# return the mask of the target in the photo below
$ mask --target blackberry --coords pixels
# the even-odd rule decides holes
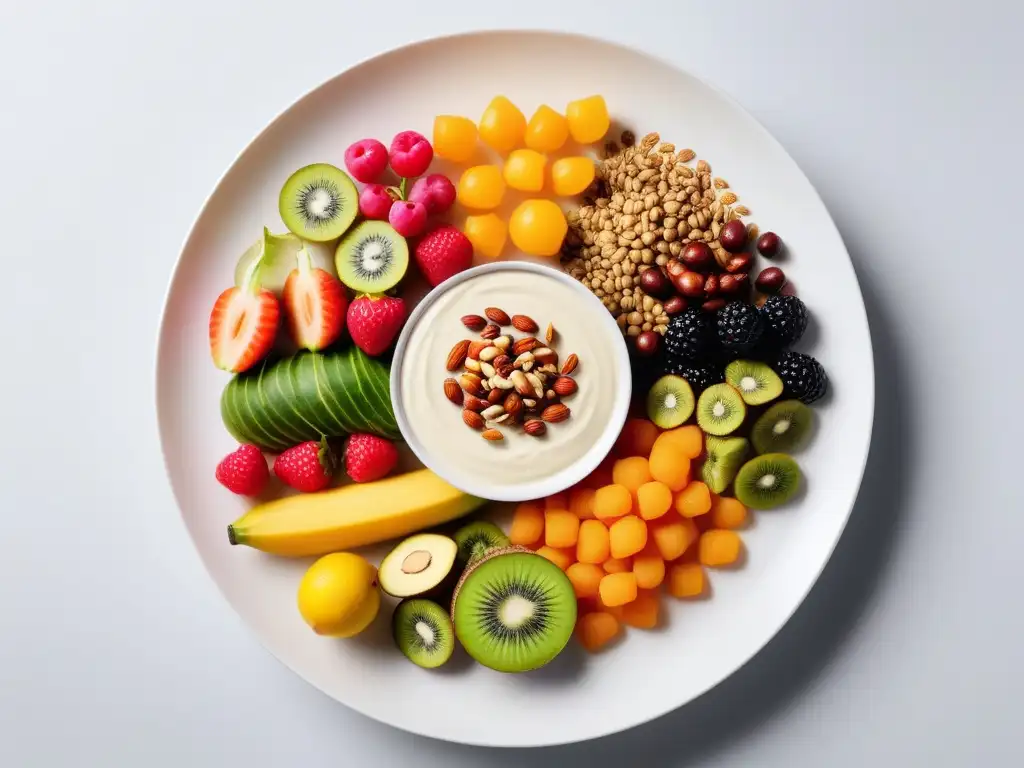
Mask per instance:
[[[679,358],[694,360],[700,359],[707,355],[714,347],[714,333],[711,323],[710,315],[695,308],[689,308],[673,318],[668,327],[664,339],[665,348],[669,354]]]
[[[786,396],[800,400],[805,404],[809,404],[819,399],[825,394],[828,384],[828,377],[822,365],[815,359],[808,355],[792,351],[782,352],[772,367],[783,381]]]
[[[761,315],[755,306],[740,301],[733,301],[717,312],[717,336],[722,347],[730,352],[742,355],[749,353],[757,344],[762,337],[764,326]]]
[[[708,387],[724,381],[724,373],[722,368],[712,363],[700,363],[684,358],[669,355],[664,358],[662,369],[662,375],[675,375],[683,377],[690,385],[696,397]]]
[[[794,296],[773,295],[769,297],[760,311],[764,325],[764,333],[763,340],[771,346],[781,349],[791,347],[801,338],[808,324],[808,312],[806,307],[800,299]]]

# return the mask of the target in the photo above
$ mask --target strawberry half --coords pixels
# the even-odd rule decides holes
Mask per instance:
[[[313,267],[308,253],[304,247],[298,255],[298,266],[288,275],[282,295],[289,329],[299,347],[315,352],[320,351],[334,342],[342,333],[348,303],[343,286],[339,280],[323,269]]]
[[[209,319],[209,337],[211,352],[215,365],[220,369],[234,373],[245,371],[261,360],[270,350],[274,342],[280,318],[280,308],[278,300],[272,292],[257,288],[246,288],[232,287],[222,292],[216,301]]]

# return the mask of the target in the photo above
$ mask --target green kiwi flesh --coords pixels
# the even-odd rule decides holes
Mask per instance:
[[[449,660],[454,650],[455,644],[454,630],[448,613],[438,604],[424,598],[410,598],[399,603],[392,616],[392,628],[394,641],[399,650],[412,662],[421,667],[431,669],[441,666]]]
[[[455,590],[452,613],[456,636],[468,654],[481,664],[497,671],[513,673],[530,671],[544,666],[559,654],[571,638],[577,617],[577,605],[573,587],[565,573],[545,558],[520,546],[492,551],[468,567]]]
[[[801,471],[796,463],[790,456],[780,453],[770,453],[753,458],[741,467],[734,481],[734,487],[736,498],[748,507],[761,510],[774,508],[791,499],[798,490],[801,479]]]
[[[693,413],[695,401],[693,391],[689,383],[681,377],[673,375],[667,375],[658,379],[649,391],[646,404],[647,413],[651,421],[663,429],[672,429],[685,423]]]
[[[507,548],[511,543],[507,535],[495,524],[485,521],[476,521],[461,527],[454,535],[454,539],[458,547],[457,562],[463,567],[480,558],[492,550]]]
[[[755,361],[743,360],[737,360],[730,363],[725,370],[725,378],[727,383],[737,390],[746,404],[751,405],[761,405],[769,402],[780,396],[783,391],[783,381],[767,364]]]
[[[720,494],[724,492],[734,480],[748,451],[749,443],[747,439],[740,437],[719,438],[708,434],[706,438],[706,455],[702,467],[702,480],[712,492]]]
[[[799,449],[809,434],[813,419],[813,412],[808,406],[797,400],[787,400],[772,405],[755,421],[751,435],[751,440],[757,453],[761,454],[777,452],[787,453]]]
[[[337,239],[350,228],[358,212],[358,192],[351,178],[342,170],[327,163],[318,163],[303,167],[291,175],[282,188],[279,199],[279,212],[288,230],[304,239],[316,242],[325,242]]]
[[[360,223],[343,237],[336,248],[335,265],[339,279],[356,293],[381,293],[389,290],[399,283],[408,269],[409,255],[407,241],[386,222],[374,220],[368,220]]]
[[[702,393],[697,404],[697,423],[705,433],[716,436],[722,436],[730,434],[742,425],[746,415],[746,407],[738,391],[728,384],[711,385]]]

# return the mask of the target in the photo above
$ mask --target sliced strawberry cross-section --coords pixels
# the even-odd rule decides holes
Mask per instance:
[[[212,357],[217,368],[234,373],[245,371],[261,360],[271,349],[277,332],[280,316],[279,302],[272,292],[258,289],[254,291],[233,287],[222,292],[216,301],[210,316],[209,327],[209,338]]]
[[[297,256],[298,266],[288,275],[283,292],[283,299],[288,325],[292,336],[300,347],[315,352],[320,351],[334,342],[342,333],[348,303],[343,286],[339,280],[323,269],[313,267],[308,251],[304,247]]]

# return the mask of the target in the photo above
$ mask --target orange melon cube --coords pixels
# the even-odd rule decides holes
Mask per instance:
[[[629,418],[625,423],[615,444],[614,453],[621,458],[638,456],[643,457],[648,457],[659,434],[659,430],[657,426],[647,419],[639,418]]]
[[[640,486],[636,493],[638,513],[645,520],[652,520],[660,517],[667,513],[673,502],[673,495],[671,490],[663,483],[653,480]]]
[[[633,503],[633,498],[628,488],[618,484],[612,484],[597,489],[594,501],[594,512],[596,517],[601,520],[607,520],[617,518],[630,513]]]
[[[527,501],[519,504],[515,510],[509,532],[509,537],[512,545],[532,546],[538,543],[542,539],[544,531],[544,513],[539,502]]]
[[[655,442],[649,459],[649,470],[652,477],[666,485],[674,492],[680,491],[689,483],[691,467],[690,459],[684,455],[670,433],[662,433]]]
[[[632,567],[632,558],[626,558],[620,559],[610,558],[602,564],[602,566],[606,573],[619,573],[631,571]]]
[[[703,567],[699,563],[691,562],[673,563],[668,569],[667,578],[667,591],[673,596],[679,598],[697,597],[703,594],[705,589],[705,576]]]
[[[653,521],[650,526],[649,534],[662,557],[666,561],[676,560],[683,555],[699,536],[699,532],[693,520],[686,518],[678,518],[674,517]]]
[[[566,570],[566,574],[573,585],[575,593],[578,598],[588,598],[597,597],[599,593],[599,585],[605,574],[602,568],[598,565],[576,562],[569,566]]]
[[[634,556],[632,562],[632,570],[636,577],[638,586],[643,589],[654,589],[662,583],[665,577],[666,569],[664,560],[655,543],[651,541],[642,551]]]
[[[595,611],[580,616],[575,629],[577,637],[585,649],[590,652],[598,651],[616,637],[620,631],[619,620],[610,613],[602,611]]]
[[[549,509],[545,514],[545,544],[550,547],[561,548],[575,547],[578,537],[580,521],[576,515],[564,509]]]
[[[603,564],[610,556],[610,537],[609,530],[601,520],[583,520],[580,525],[577,543],[576,557],[579,562],[591,564]]]
[[[574,562],[575,550],[558,549],[550,546],[541,546],[535,553],[547,559],[564,571]]]
[[[702,454],[704,446],[704,435],[700,427],[691,424],[679,427],[662,433],[666,440],[674,442],[683,455],[692,460],[698,458]]]
[[[747,519],[748,510],[739,500],[729,497],[713,496],[710,519],[714,527],[725,529],[736,529],[744,526]]]
[[[576,487],[569,492],[569,510],[573,512],[580,520],[594,519],[594,499],[597,492],[593,489],[581,487]]]
[[[721,529],[713,529],[703,533],[700,538],[699,549],[698,548],[700,562],[705,565],[715,567],[722,567],[734,564],[738,559],[742,550],[742,542],[738,534],[731,530]]]
[[[657,626],[659,617],[659,602],[657,592],[642,589],[637,592],[636,599],[622,606],[622,619],[625,624],[642,629],[650,629]]]
[[[630,515],[615,521],[609,531],[610,552],[612,557],[618,559],[629,557],[639,552],[646,546],[648,537],[647,525],[641,518]]]
[[[692,481],[682,490],[678,492],[675,498],[675,508],[683,517],[696,517],[705,514],[710,511],[712,504],[710,492],[706,484],[700,481]]]
[[[637,585],[635,575],[631,572],[607,574],[602,578],[599,587],[599,596],[602,604],[613,607],[621,606],[633,601],[637,595]]]

